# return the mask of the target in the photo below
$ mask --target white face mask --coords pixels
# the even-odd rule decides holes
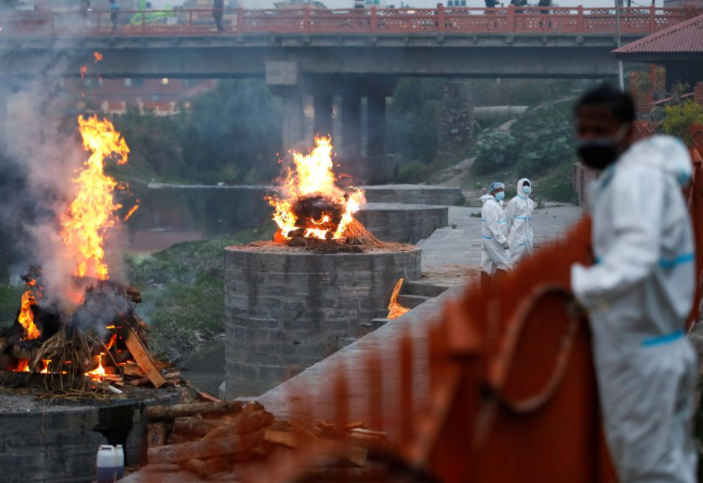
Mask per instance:
[[[530,194],[532,190],[530,186],[523,186],[522,189],[523,193],[527,195],[529,195]]]

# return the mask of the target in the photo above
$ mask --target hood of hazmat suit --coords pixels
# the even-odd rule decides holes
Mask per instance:
[[[695,353],[682,331],[693,302],[695,277],[694,246],[691,220],[680,188],[691,178],[692,166],[688,152],[679,140],[666,136],[656,136],[635,144],[594,183],[592,196],[593,242],[596,265],[588,268],[578,265],[572,266],[572,288],[578,300],[589,310],[594,341],[594,351],[606,432],[610,450],[622,483],[641,481],[695,482],[696,456],[689,427],[696,381]]]
[[[481,266],[483,271],[490,275],[494,275],[496,270],[505,270],[507,271],[512,269],[512,262],[509,253],[503,246],[508,241],[505,232],[505,228],[506,222],[503,210],[499,203],[492,194],[487,194],[479,198],[483,204],[481,212],[482,230],[482,253]]]
[[[522,191],[526,181],[531,184],[528,178],[523,178],[518,181],[517,188],[517,196],[512,199],[508,204],[505,210],[506,230],[510,247],[511,258],[513,263],[517,263],[525,256],[533,252],[533,233],[531,220],[534,209],[534,202],[529,196]]]

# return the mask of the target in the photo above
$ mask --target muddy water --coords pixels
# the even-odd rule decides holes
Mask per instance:
[[[129,242],[129,250],[144,253],[151,253],[165,249],[176,243],[210,238],[219,235],[233,234],[241,230],[260,226],[271,214],[264,197],[272,190],[266,186],[190,186],[149,184],[151,185],[132,185],[133,200],[124,202],[126,206],[132,205],[134,199],[139,199],[140,208],[126,224]]]

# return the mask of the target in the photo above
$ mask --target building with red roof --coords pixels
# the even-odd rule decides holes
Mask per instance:
[[[698,15],[686,21],[626,45],[614,51],[615,56],[620,60],[627,62],[638,62],[663,65],[666,69],[666,90],[670,91],[672,86],[680,82],[688,85],[693,89],[696,84],[703,81],[703,15]]]

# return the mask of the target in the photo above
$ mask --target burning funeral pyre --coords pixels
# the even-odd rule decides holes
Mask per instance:
[[[279,229],[274,237],[274,242],[296,246],[318,248],[322,246],[359,246],[380,245],[379,241],[355,219],[354,215],[365,201],[364,192],[359,189],[353,189],[347,192],[336,185],[337,179],[333,170],[333,149],[331,138],[319,137],[315,139],[315,146],[309,154],[293,153],[293,168],[288,168],[281,187],[281,196],[270,196],[266,198],[274,209],[273,218]]]
[[[28,377],[18,378],[17,373],[30,373],[34,380],[39,380],[47,389],[69,391],[103,388],[120,393],[111,383],[122,386],[125,376],[140,377],[159,387],[166,382],[157,363],[152,360],[145,344],[146,326],[134,311],[133,304],[141,302],[141,296],[135,288],[111,280],[104,245],[106,233],[121,221],[117,214],[123,207],[114,201],[115,190],[126,189],[104,172],[104,162],[111,157],[119,164],[127,163],[129,150],[125,141],[108,120],[78,117],[84,148],[91,153],[75,180],[75,196],[58,221],[65,257],[71,265],[72,274],[63,284],[63,293],[46,293],[42,279],[47,276],[35,267],[23,278],[28,288],[21,298],[21,304],[15,324],[0,334],[0,382],[4,385],[32,385]],[[135,204],[123,218],[128,218],[137,209]]]

